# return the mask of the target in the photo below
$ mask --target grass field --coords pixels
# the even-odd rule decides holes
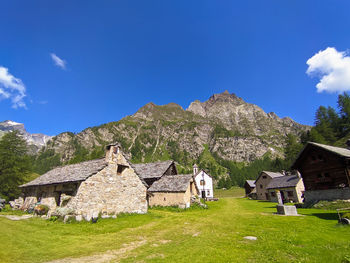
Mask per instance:
[[[196,208],[181,212],[175,210],[157,209],[151,209],[147,215],[125,215],[115,219],[105,219],[93,224],[84,222],[66,224],[34,218],[24,221],[11,221],[0,216],[0,262],[42,262],[70,257],[78,258],[74,261],[73,259],[54,262],[216,262],[350,262],[350,227],[337,224],[337,216],[335,211],[327,211],[316,209],[299,209],[300,217],[288,217],[275,215],[275,205],[271,203],[241,198],[222,198],[217,202],[209,202],[209,210]],[[245,240],[244,236],[257,236],[257,241]]]
[[[214,196],[218,198],[231,197],[243,197],[245,196],[245,192],[244,188],[236,187],[232,187],[229,189],[224,190],[222,189],[214,189]]]

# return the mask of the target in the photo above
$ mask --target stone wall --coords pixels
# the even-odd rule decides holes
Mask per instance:
[[[197,189],[196,188],[194,182],[191,182],[188,187],[186,191],[187,192],[152,192],[149,198],[149,204],[151,207],[154,206],[178,206],[182,208],[189,207],[190,207],[191,200],[191,196],[198,195]]]
[[[99,213],[111,215],[122,213],[146,213],[147,211],[146,188],[139,178],[131,168],[128,168],[123,171],[121,175],[117,175],[117,165],[110,165],[103,170],[87,179],[86,181],[82,182],[75,197],[70,200],[67,205],[67,208],[74,210],[76,215],[81,215],[86,218],[92,217],[93,213]]]
[[[62,184],[43,186],[38,186],[24,189],[25,201],[23,207],[25,209],[39,201],[50,208],[49,214],[51,214],[60,206],[64,206],[67,211],[71,211],[75,215],[90,220],[92,216],[98,214],[115,215],[121,213],[146,213],[148,208],[147,199],[147,188],[118,149],[111,148],[106,155],[106,160],[109,164],[105,168],[82,182],[77,182]]]
[[[311,203],[322,200],[329,200],[327,201],[336,200],[346,200],[350,199],[350,188],[345,188],[343,189],[331,189],[323,190],[305,191],[304,196],[304,202],[307,203]]]

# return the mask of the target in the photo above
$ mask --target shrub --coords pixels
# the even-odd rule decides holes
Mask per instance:
[[[37,215],[46,215],[48,213],[49,209],[49,207],[45,205],[39,204],[40,205],[36,205],[34,209],[34,213]]]

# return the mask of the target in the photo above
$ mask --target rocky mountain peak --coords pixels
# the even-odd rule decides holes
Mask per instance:
[[[20,133],[22,137],[26,140],[28,144],[33,146],[35,146],[30,148],[35,152],[44,146],[46,146],[47,142],[53,137],[48,135],[37,133],[39,134],[31,134],[26,131],[24,124],[20,123],[10,120],[5,120],[7,121],[0,122],[0,137],[2,137],[5,133],[16,130]]]

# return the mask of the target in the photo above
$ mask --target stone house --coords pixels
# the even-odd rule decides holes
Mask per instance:
[[[256,195],[255,184],[255,180],[246,180],[244,185],[245,191],[245,195],[248,196],[252,194],[253,194],[254,191]]]
[[[283,202],[287,202],[302,203],[303,201],[303,196],[305,188],[304,187],[303,181],[299,174],[297,175],[293,175],[276,177],[272,179],[266,188],[268,192],[270,197],[270,201],[274,202],[278,202],[278,200],[276,194],[276,190],[279,190],[281,195],[282,199]]]
[[[195,182],[200,194],[201,198],[214,198],[213,179],[210,175],[210,174],[203,170],[199,170],[197,165],[195,164],[193,167],[193,174]]]
[[[273,178],[284,176],[283,174],[275,172],[266,171],[262,171],[259,175],[255,182],[256,188],[257,199],[260,200],[270,200],[270,197],[269,192],[267,189],[268,184],[270,183]]]
[[[117,144],[107,145],[106,158],[94,160],[55,168],[32,181],[21,186],[24,197],[24,203],[21,209],[25,209],[39,201],[50,208],[49,214],[53,212],[59,207],[64,207],[72,214],[89,220],[94,214],[102,213],[108,215],[114,215],[120,213],[146,213],[148,208],[147,199],[147,184],[140,175],[135,170],[130,162],[125,157]]]
[[[303,179],[305,187],[304,202],[310,203],[322,200],[350,199],[350,150],[345,148],[331,146],[317,143],[309,142],[299,154],[296,160],[293,164],[291,168],[299,171]]]
[[[198,196],[198,190],[195,183],[193,175],[163,175],[159,180],[155,181],[152,185],[148,190],[149,194],[149,206],[177,206],[181,208],[186,208],[190,207],[192,197]]]

